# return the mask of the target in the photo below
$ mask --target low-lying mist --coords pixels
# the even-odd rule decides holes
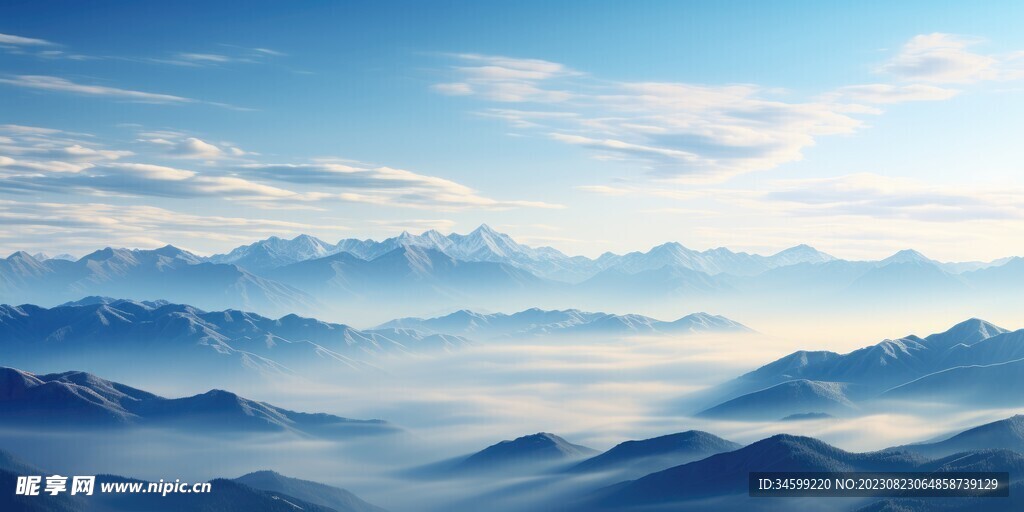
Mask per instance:
[[[301,376],[268,376],[258,379],[211,375],[202,382],[174,380],[173,373],[156,374],[138,369],[99,375],[169,396],[187,395],[218,386],[289,410],[329,413],[351,418],[388,420],[403,429],[399,434],[361,437],[339,442],[308,439],[286,434],[215,437],[137,429],[82,435],[60,435],[10,431],[0,432],[1,445],[38,464],[64,474],[116,473],[140,478],[198,480],[238,476],[261,468],[348,488],[367,500],[393,510],[459,509],[465,500],[516,485],[535,496],[553,496],[577,488],[572,480],[557,485],[520,477],[494,477],[482,483],[459,479],[419,480],[408,476],[409,469],[476,452],[496,442],[538,432],[552,432],[574,443],[604,451],[620,442],[697,429],[745,444],[780,433],[812,436],[850,451],[868,451],[934,439],[979,424],[1013,415],[1015,410],[964,410],[936,405],[879,404],[852,417],[786,421],[726,421],[695,417],[686,399],[800,348],[846,350],[878,341],[870,338],[845,348],[759,333],[608,338],[544,337],[483,342],[462,350],[425,356],[394,356],[375,360],[376,370],[355,370],[333,366],[298,372]]]

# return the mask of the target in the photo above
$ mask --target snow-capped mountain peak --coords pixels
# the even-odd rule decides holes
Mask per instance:
[[[916,250],[910,249],[905,249],[899,251],[892,255],[880,261],[880,266],[897,263],[927,263],[934,264],[935,262]]]

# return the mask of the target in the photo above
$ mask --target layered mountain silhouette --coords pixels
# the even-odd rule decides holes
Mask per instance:
[[[649,439],[623,442],[605,452],[570,467],[567,471],[571,473],[594,473],[613,472],[622,479],[634,478],[679,465],[698,460],[720,453],[738,450],[742,445],[726,440],[706,432],[692,430]]]
[[[746,495],[748,488],[748,476],[750,472],[769,471],[787,472],[880,471],[912,471],[925,463],[926,459],[908,452],[852,453],[839,449],[813,438],[785,435],[777,435],[731,452],[724,453],[648,475],[636,480],[625,482],[596,493],[594,508],[623,508],[733,495]]]
[[[287,241],[274,237],[237,248],[226,254],[211,256],[210,261],[221,263],[233,263],[256,272],[305,260],[346,252],[365,260],[372,260],[402,247],[426,249],[442,253],[462,261],[506,263],[547,279],[572,283],[581,281],[609,268],[618,268],[629,274],[668,266],[689,268],[711,275],[723,273],[753,275],[772,268],[800,263],[818,263],[830,261],[832,257],[805,245],[796,246],[771,256],[736,253],[724,248],[696,251],[675,243],[662,244],[646,252],[634,252],[623,255],[606,253],[596,259],[566,255],[550,247],[533,248],[519,243],[506,234],[500,233],[484,224],[470,233],[443,235],[433,229],[417,236],[404,231],[400,236],[378,242],[373,240],[345,239],[333,245],[305,234]]]
[[[606,253],[597,258],[566,255],[550,247],[529,247],[484,225],[467,234],[407,233],[381,241],[348,239],[332,244],[305,234],[291,239],[273,237],[237,248],[225,254],[202,257],[171,246],[150,250],[102,249],[76,259],[36,257],[22,251],[0,260],[0,301],[54,305],[92,294],[144,300],[164,299],[208,309],[238,309],[276,316],[291,313],[314,315],[358,310],[363,315],[366,300],[387,301],[405,314],[422,314],[462,308],[516,309],[540,303],[541,299],[598,308],[622,307],[625,300],[656,304],[671,298],[706,298],[744,301],[786,298],[818,305],[822,300],[864,302],[958,297],[1004,295],[1024,285],[1024,258],[1006,258],[991,262],[941,263],[908,249],[880,261],[842,261],[803,244],[766,257],[720,248],[698,251],[673,242],[625,255]]]
[[[646,297],[711,296],[735,291],[729,279],[721,275],[711,275],[679,265],[665,265],[657,268],[641,270],[633,273],[618,267],[609,268],[578,284],[573,291],[586,296],[608,296],[640,299]]]
[[[172,357],[179,364],[220,371],[291,373],[293,368],[321,364],[358,368],[367,366],[366,361],[380,355],[419,353],[456,349],[470,342],[458,336],[439,334],[424,334],[414,330],[393,328],[363,331],[346,326],[293,315],[272,319],[254,313],[232,310],[209,312],[191,306],[163,301],[144,302],[96,297],[89,298],[51,308],[30,305],[14,306],[0,305],[0,344],[8,360],[29,367],[36,360],[66,360],[73,364],[79,359],[102,360],[102,356],[117,360],[149,361],[162,356]]]
[[[941,441],[902,446],[897,448],[923,454],[932,457],[943,457],[962,452],[990,449],[1004,449],[1024,453],[1024,416],[1017,415],[1012,417],[971,428]]]
[[[800,379],[779,384],[766,389],[743,395],[702,411],[699,416],[712,418],[733,419],[773,420],[801,414],[822,413],[834,415],[844,415],[856,410],[856,406],[846,396],[848,385],[836,382],[823,382]]]
[[[773,268],[800,263],[822,263],[833,260],[831,256],[805,245],[800,245],[783,251],[771,256],[754,255],[743,252],[736,253],[724,248],[719,248],[702,251],[691,250],[677,243],[673,242],[657,246],[646,252],[633,252],[620,256],[608,253],[599,258],[606,268],[614,268],[626,273],[631,274],[668,267],[678,267],[691,269],[709,275],[725,274],[738,275],[755,275]]]
[[[479,461],[468,474],[516,476],[508,485],[466,501],[470,506],[456,509],[465,510],[501,504],[500,510],[777,510],[805,510],[809,502],[790,499],[759,500],[747,496],[750,472],[1008,472],[1014,489],[1020,489],[1024,471],[1024,455],[1015,450],[1021,448],[1020,416],[970,429],[949,439],[956,440],[939,449],[938,445],[918,444],[865,453],[849,452],[812,437],[778,434],[744,446],[722,439],[707,432],[689,431],[644,440],[624,442],[600,454],[558,469],[558,464],[507,465],[525,453],[545,452],[544,458],[559,462],[580,454],[571,447],[567,448],[557,436],[537,434],[497,444],[473,455],[449,461],[450,469],[469,460]],[[916,502],[912,499],[864,499],[846,499],[838,510],[854,510],[868,505],[897,507]],[[877,510],[940,510],[966,502],[981,504],[985,500],[932,498],[924,508],[881,508]],[[1022,502],[1019,496],[1012,499],[992,499],[1004,509],[983,507],[979,510],[1004,510]],[[448,478],[466,475],[449,469]],[[503,469],[504,473],[491,471],[496,467]]]
[[[1014,406],[1024,402],[1024,398],[1007,393],[1007,389],[1015,389],[1024,382],[1024,359],[1019,359],[1014,361],[984,365],[959,366],[936,372],[886,391],[880,397],[886,399],[909,400],[920,402],[939,402],[969,404],[976,406]]]
[[[850,508],[866,512],[909,510],[1008,510],[1021,504],[1021,479],[1024,475],[1024,455],[1015,450],[1021,447],[1021,417],[1015,417],[976,427],[938,443],[913,445],[866,453],[847,452],[814,438],[779,434],[743,447],[705,432],[689,431],[645,440],[622,443],[600,455],[551,434],[541,433],[499,443],[472,455],[457,459],[445,474],[449,477],[479,476],[492,479],[518,475],[525,480],[466,502],[478,508],[482,504],[505,505],[516,502],[531,510],[759,510],[747,495],[748,474],[760,471],[815,472],[857,471],[884,472],[910,471],[932,473],[984,471],[1009,472],[1012,483],[1010,499],[867,499],[848,501]],[[53,499],[45,496],[30,502],[8,493],[0,497],[0,504],[11,510],[65,511],[104,510],[166,510],[269,511],[288,510],[382,512],[345,489],[287,477],[272,471],[257,471],[232,480],[212,480],[212,494],[153,496],[124,494],[93,496],[88,501],[64,495]],[[0,450],[0,483],[13,484],[19,474],[50,474]],[[80,379],[99,389],[111,400],[151,399],[143,392],[87,376]],[[600,475],[615,471],[626,480],[596,490],[593,485]],[[97,482],[140,482],[120,476],[100,475]],[[773,506],[803,509],[796,500],[772,500]],[[652,464],[657,468],[645,473],[645,467]]]
[[[934,293],[965,291],[968,286],[964,279],[944,270],[940,264],[913,250],[903,250],[881,261],[850,284],[849,291],[855,293],[899,293],[903,291],[913,290],[917,293],[923,292]]]
[[[89,295],[113,296],[134,299],[158,298],[195,304],[210,308],[241,308],[275,312],[315,310],[317,306],[315,298],[292,287],[263,278],[235,265],[211,263],[186,251],[170,246],[153,250],[102,249],[84,256],[76,261],[57,259],[39,260],[24,252],[18,252],[0,261],[0,300],[52,304],[73,300]]]
[[[327,414],[300,413],[244,398],[227,391],[215,390],[189,397],[169,399],[83,372],[37,375],[12,368],[0,367],[0,424],[37,429],[70,430],[87,427],[111,427],[152,426],[177,428],[191,433],[284,432],[310,436],[331,438],[370,434],[381,434],[395,431],[392,426],[381,420],[354,420]]]
[[[414,298],[422,300],[433,298],[458,299],[492,293],[508,293],[514,291],[544,291],[550,284],[545,280],[510,264],[486,261],[463,261],[435,249],[409,245],[399,247],[368,261],[348,252],[341,252],[327,257],[303,261],[268,271],[265,275],[274,280],[311,293],[318,297],[339,300],[394,298]]]
[[[549,311],[534,308],[511,314],[485,314],[464,310],[440,317],[428,318],[402,318],[382,324],[379,328],[406,328],[423,332],[453,334],[480,339],[504,336],[573,335],[672,334],[739,332],[749,332],[750,329],[737,322],[721,316],[704,313],[694,313],[671,322],[660,321],[649,317],[633,314],[622,315],[587,312],[573,309]]]
[[[256,272],[344,252],[365,260],[373,260],[398,249],[407,248],[421,249],[441,253],[464,262],[486,262],[510,264],[541,277],[571,282],[590,272],[587,267],[594,264],[589,259],[578,257],[570,257],[550,247],[533,248],[517,243],[510,236],[498,232],[486,225],[482,225],[477,229],[465,235],[456,234],[444,235],[432,229],[416,236],[404,231],[400,236],[378,242],[373,240],[344,239],[333,245],[307,235],[302,235],[291,240],[284,240],[274,237],[234,249],[229,254],[211,256],[211,261],[233,263]]]
[[[885,399],[1000,405],[1019,405],[1024,399],[1006,391],[1024,383],[1024,330],[1012,332],[980,319],[970,319],[942,332],[922,338],[914,335],[882,342],[845,354],[823,351],[798,351],[741,376],[710,391],[706,398],[712,405],[701,414],[738,419],[764,419],[802,413],[820,412],[839,415],[853,411],[856,403],[866,400]]]
[[[875,471],[889,472],[908,471],[933,473],[971,471],[1008,471],[1012,481],[1019,482],[1024,473],[1024,455],[1006,450],[982,450],[962,453],[939,459],[929,459],[909,452],[893,450],[862,454],[847,452],[814,438],[780,434],[761,440],[741,449],[651,474],[635,480],[622,482],[597,491],[582,509],[591,510],[658,510],[671,506],[673,510],[700,510],[712,502],[716,510],[760,510],[757,502],[748,498],[748,473],[764,471],[797,472]],[[876,509],[866,508],[860,510],[941,510],[967,502],[977,505],[984,503],[984,499],[967,500],[963,499],[935,500],[925,501],[903,500],[879,500],[871,506],[878,507],[914,503],[929,505],[908,508]],[[982,508],[978,510],[1012,510],[1021,503],[1021,497],[1010,499],[988,499],[995,508]],[[687,508],[682,507],[688,502],[695,506]]]

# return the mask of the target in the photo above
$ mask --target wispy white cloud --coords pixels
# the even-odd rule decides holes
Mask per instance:
[[[615,82],[602,80],[549,61],[466,54],[452,56],[459,62],[450,70],[459,79],[436,85],[435,90],[450,95],[471,96],[490,102],[530,105],[522,109],[502,107],[484,110],[481,115],[503,119],[519,129],[542,131],[551,140],[592,150],[596,159],[627,161],[660,178],[721,179],[745,172],[768,169],[801,159],[803,150],[813,145],[818,137],[852,132],[863,124],[853,113],[866,113],[845,105],[822,101],[790,102],[772,98],[776,92],[749,84],[715,86],[664,82]]]
[[[130,197],[159,197],[183,199],[214,198],[243,202],[264,209],[314,209],[331,203],[346,202],[448,211],[471,209],[500,210],[519,208],[562,208],[562,205],[538,201],[494,199],[456,181],[395,168],[366,166],[357,162],[321,161],[302,163],[260,163],[258,153],[247,152],[227,143],[211,143],[176,130],[145,130],[133,125],[138,141],[147,144],[155,151],[134,152],[107,148],[93,142],[79,142],[60,130],[10,125],[0,127],[0,190],[10,193],[81,194]],[[170,158],[195,160],[198,167],[185,168],[150,163],[153,159],[164,160]],[[225,162],[232,159],[237,161],[229,166]]]
[[[721,181],[742,173],[771,169],[803,159],[805,151],[824,137],[856,133],[865,126],[865,116],[884,114],[881,106],[909,102],[950,100],[964,91],[938,85],[1024,75],[1024,56],[994,56],[970,52],[977,40],[944,34],[927,34],[914,37],[880,71],[894,76],[904,83],[873,83],[844,86],[802,99],[793,99],[791,93],[753,84],[710,85],[674,82],[634,82],[605,80],[550,61],[471,54],[453,54],[449,80],[434,85],[434,90],[442,94],[469,97],[497,104],[477,112],[482,116],[502,119],[518,130],[531,131],[557,142],[588,149],[594,158],[607,161],[622,161],[656,179],[695,182]]]
[[[867,173],[833,177],[790,180],[760,180],[756,188],[736,187],[687,187],[676,189],[641,183],[587,186],[578,189],[606,197],[610,208],[627,208],[645,205],[639,212],[650,215],[676,215],[697,216],[701,221],[688,228],[687,243],[697,247],[723,246],[756,252],[770,252],[802,243],[848,258],[878,259],[903,248],[912,247],[951,261],[991,258],[995,255],[1020,254],[1019,240],[1024,239],[1024,207],[1018,198],[1024,195],[1024,186],[993,183],[939,184]]]
[[[326,162],[298,164],[247,164],[236,167],[240,176],[265,180],[328,187],[337,192],[340,199],[353,202],[385,205],[456,210],[471,208],[491,209],[532,208],[560,208],[564,206],[537,201],[511,200],[499,200],[486,197],[468,186],[447,179],[386,167],[364,167]]]
[[[966,185],[954,186],[940,186],[916,180],[889,177],[867,173],[827,178],[777,181],[773,185],[773,190],[764,194],[762,200],[772,203],[778,208],[800,215],[847,215],[893,219],[898,218],[944,223],[962,221],[1024,219],[1024,206],[1019,199],[1024,193],[1024,187]]]
[[[132,151],[111,149],[96,144],[88,134],[70,133],[55,129],[39,127],[7,124],[0,127],[0,161],[6,162],[5,168],[30,168],[34,166],[44,166],[55,169],[80,168],[86,163],[115,160],[134,155]]]
[[[230,176],[211,176],[194,171],[152,164],[107,162],[91,165],[74,172],[7,174],[0,182],[0,190],[11,192],[43,192],[63,194],[82,193],[101,195],[165,197],[176,198],[216,197],[226,199],[310,201],[324,199],[326,195],[318,193],[301,193]]]
[[[631,188],[605,185],[583,185],[575,187],[575,188],[583,191],[606,196],[627,196],[636,193],[636,190]]]
[[[44,145],[26,146],[16,146],[0,144],[0,152],[11,154],[30,156],[36,158],[54,159],[66,162],[93,162],[107,160],[115,160],[134,154],[130,151],[122,150],[98,149],[77,144],[65,146],[48,146]]]
[[[78,172],[91,166],[91,164],[85,163],[78,163],[66,161],[57,161],[53,160],[49,161],[23,160],[16,159],[6,156],[0,156],[0,176],[4,176],[4,170],[24,171],[33,172]]]
[[[140,103],[159,104],[206,104],[234,110],[249,110],[249,109],[219,102],[203,101],[181,96],[126,89],[102,85],[94,85],[77,83],[60,77],[41,75],[15,75],[0,79],[0,83],[22,88],[45,91],[67,93],[88,96],[116,99]]]
[[[51,134],[58,133],[61,131],[56,129],[11,124],[5,124],[0,126],[0,131],[11,133],[24,134]]]
[[[440,83],[432,86],[433,89],[438,92],[446,95],[457,96],[461,96],[474,94],[474,89],[468,83]]]
[[[145,141],[151,143],[170,146],[169,155],[181,158],[191,159],[214,160],[219,160],[227,158],[236,158],[244,156],[249,153],[237,147],[226,144],[217,145],[195,137],[186,137],[176,141],[172,141],[160,138],[150,139]]]
[[[369,224],[385,231],[393,233],[408,232],[413,232],[417,233],[430,230],[436,230],[442,232],[450,232],[457,222],[447,219],[403,219],[401,220],[370,220]]]
[[[923,82],[946,83],[965,83],[998,78],[999,74],[998,68],[999,62],[995,57],[969,51],[970,47],[980,43],[979,39],[940,33],[916,35],[903,46],[898,54],[878,69],[883,72],[890,73],[904,80]]]
[[[248,47],[223,43],[215,51],[183,51],[163,56],[97,55],[89,55],[67,51],[59,44],[47,40],[8,34],[0,33],[0,49],[12,54],[24,55],[50,60],[72,60],[77,61],[106,60],[194,67],[206,67],[219,66],[235,63],[243,63],[254,64],[263,63],[275,58],[286,57],[286,53],[263,47]]]
[[[626,156],[633,156],[671,162],[678,162],[683,165],[692,165],[697,163],[700,157],[692,152],[663,147],[650,146],[635,144],[614,139],[607,139],[599,140],[577,135],[572,135],[560,133],[552,133],[548,136],[554,140],[568,144],[580,146],[607,151],[611,153]]]
[[[858,103],[885,104],[900,103],[914,101],[939,101],[949,99],[960,93],[958,90],[922,84],[903,85],[881,84],[863,84],[843,87],[826,96],[831,101],[845,101]]]
[[[285,53],[267,48],[250,48],[234,45],[222,44],[219,50],[211,51],[179,52],[168,58],[156,58],[148,59],[152,62],[188,66],[220,66],[234,63],[253,64],[263,63],[275,58],[286,57]]]
[[[881,220],[903,219],[927,222],[962,222],[984,220],[993,221],[1024,218],[1024,206],[1018,199],[1024,192],[1024,187],[973,184],[938,185],[907,178],[898,178],[869,173],[859,173],[833,177],[761,181],[757,189],[716,187],[689,187],[678,189],[631,183],[579,186],[578,190],[609,197],[638,198],[659,198],[689,203],[707,199],[730,207],[720,210],[724,214],[739,208],[760,214],[775,214],[819,220],[837,216],[854,217],[869,217]],[[677,208],[669,205],[665,211]]]
[[[455,81],[437,84],[432,87],[438,92],[449,95],[477,95],[493,101],[502,102],[528,102],[555,103],[570,99],[573,94],[564,90],[555,90],[549,87],[541,87],[542,83],[553,79],[571,77],[580,74],[560,64],[537,59],[525,59],[475,54],[457,54],[452,56],[462,64],[451,68]]]
[[[287,54],[283,52],[267,48],[253,48],[252,50],[259,53],[267,55],[276,56],[280,57],[283,56],[287,56]]]
[[[42,39],[21,36],[9,34],[0,33],[0,45],[34,46],[55,46],[52,42]]]
[[[0,83],[25,88],[78,94],[83,95],[108,97],[146,103],[195,103],[194,99],[173,95],[124,89],[108,86],[80,84],[63,78],[41,75],[20,75],[0,79]]]
[[[187,61],[210,63],[223,63],[230,62],[232,58],[224,55],[205,53],[180,53],[176,55],[180,59]]]

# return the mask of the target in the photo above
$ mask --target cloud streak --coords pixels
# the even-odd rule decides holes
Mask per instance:
[[[517,130],[530,131],[556,142],[585,149],[597,160],[623,162],[655,179],[694,182],[722,181],[740,174],[771,169],[803,159],[805,151],[824,137],[856,133],[865,126],[864,117],[882,114],[881,106],[910,102],[950,100],[963,92],[940,84],[961,84],[1020,76],[1021,53],[998,57],[970,51],[978,40],[940,33],[917,35],[877,71],[894,77],[898,82],[847,85],[803,99],[793,99],[793,94],[753,84],[712,85],[675,82],[637,82],[605,80],[555,62],[475,54],[450,54],[449,80],[432,85],[436,92],[450,96],[472,98],[492,105],[478,112],[482,116],[504,120]]]
[[[537,201],[509,200],[498,200],[482,196],[472,188],[446,179],[388,167],[361,167],[326,162],[299,164],[245,164],[235,168],[240,176],[287,183],[317,185],[339,191],[338,197],[343,200],[362,203],[453,210],[476,208],[499,210],[517,208],[560,208],[564,206]]]
[[[890,104],[917,101],[938,101],[950,99],[961,92],[957,90],[922,84],[903,85],[881,84],[865,84],[843,87],[826,97],[836,101],[845,101],[857,103],[882,104]]]
[[[863,173],[830,178],[780,181],[776,183],[776,190],[767,193],[762,197],[795,215],[839,215],[905,219],[932,222],[961,222],[968,221],[1024,219],[1024,209],[1019,200],[1024,189],[1011,187],[939,186],[908,179],[891,178],[869,173]]]
[[[312,201],[322,199],[326,195],[315,193],[305,194],[229,176],[210,176],[193,171],[151,164],[110,162],[87,166],[75,172],[7,174],[0,183],[0,190],[11,192],[43,192],[63,194],[75,191],[98,195],[141,196],[180,198],[214,197],[228,199]]]
[[[59,77],[44,75],[15,75],[0,79],[0,83],[21,88],[51,92],[66,93],[86,96],[107,98],[138,103],[179,105],[186,104],[206,104],[234,110],[249,110],[244,108],[238,107],[223,103],[198,100],[191,98],[169,94],[148,92],[101,85],[82,84]]]
[[[23,88],[69,93],[90,96],[108,97],[146,103],[174,104],[195,103],[197,100],[174,95],[131,90],[107,86],[79,84],[63,78],[41,75],[18,75],[10,78],[0,78],[1,83]]]
[[[997,78],[999,74],[997,68],[999,61],[994,57],[968,51],[968,48],[977,44],[979,40],[941,33],[916,35],[902,47],[900,52],[892,59],[880,67],[879,71],[892,74],[903,80],[939,83],[966,83]]]
[[[539,86],[543,82],[549,82],[554,79],[572,77],[580,74],[560,64],[537,59],[524,59],[466,53],[451,56],[463,64],[452,69],[456,81],[434,85],[434,90],[443,94],[459,96],[466,95],[479,95],[492,101],[513,103],[524,102],[557,103],[574,97],[571,92]]]
[[[0,45],[32,46],[54,46],[54,43],[46,40],[20,36],[9,34],[0,33]]]
[[[802,158],[803,151],[824,136],[852,133],[863,124],[854,114],[876,113],[878,109],[856,108],[837,103],[838,96],[828,101],[792,102],[774,98],[775,92],[754,85],[738,84],[717,86],[667,82],[608,82],[548,61],[460,53],[450,71],[458,80],[436,84],[434,89],[443,94],[474,97],[494,103],[525,105],[529,108],[496,107],[482,111],[481,115],[505,120],[518,129],[542,131],[550,140],[590,150],[594,158],[640,164],[652,177],[674,179],[720,180],[746,172],[770,169]],[[902,101],[927,91],[903,91],[902,97],[889,91],[888,102]],[[888,91],[874,90],[877,100]]]
[[[502,210],[521,208],[563,209],[562,205],[539,201],[494,199],[456,181],[395,168],[349,165],[331,162],[285,163],[254,163],[258,155],[223,143],[219,146],[176,131],[142,131],[137,140],[159,148],[158,154],[138,155],[132,151],[108,149],[92,141],[87,144],[59,130],[11,125],[0,127],[0,192],[15,193],[76,194],[82,193],[96,196],[155,197],[182,199],[214,198],[242,202],[264,209],[311,209],[318,205],[342,202],[449,211],[473,209]],[[152,158],[197,160],[198,167],[184,168],[146,162]],[[223,164],[227,158],[249,163]]]

